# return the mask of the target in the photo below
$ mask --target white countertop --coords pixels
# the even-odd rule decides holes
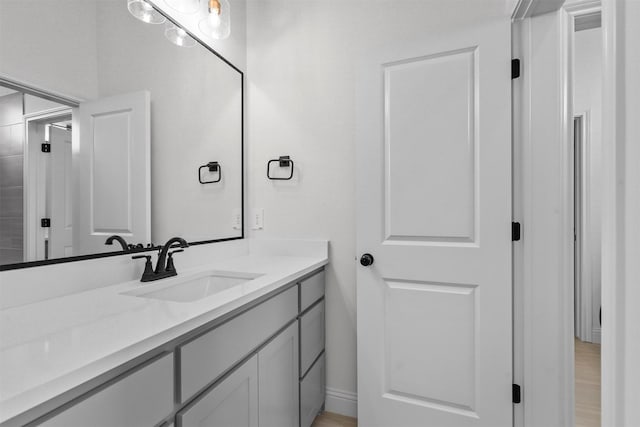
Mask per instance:
[[[143,284],[137,280],[94,289],[11,308],[0,311],[0,423],[12,418],[133,359],[187,332],[235,309],[327,264],[327,256],[294,256],[251,254],[227,259],[179,272],[180,278],[211,270],[262,274],[258,278],[224,292],[192,302],[174,302],[121,294],[145,286],[154,286],[162,281]]]

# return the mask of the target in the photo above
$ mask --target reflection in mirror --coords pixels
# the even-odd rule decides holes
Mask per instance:
[[[242,73],[169,22],[161,25],[144,24],[129,13],[126,0],[1,0],[0,5],[0,187],[0,265],[122,251],[124,243],[127,248],[161,244],[172,236],[181,236],[191,243],[242,237]],[[112,234],[125,239],[111,239],[111,245],[104,244]]]

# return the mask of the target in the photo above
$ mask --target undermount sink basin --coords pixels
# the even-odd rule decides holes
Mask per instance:
[[[244,284],[262,275],[259,274],[227,272],[211,272],[200,276],[181,279],[179,276],[174,278],[161,280],[157,283],[152,285],[145,285],[144,288],[122,293],[124,295],[178,302],[193,302]]]

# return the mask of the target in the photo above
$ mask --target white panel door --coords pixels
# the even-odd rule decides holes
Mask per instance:
[[[357,109],[358,128],[357,243],[359,254],[372,253],[375,262],[369,267],[358,265],[357,281],[358,373],[358,419],[361,426],[506,426],[512,424],[511,204],[511,175],[510,22],[507,16],[477,23],[411,43],[383,47],[367,55],[358,74]]]
[[[51,189],[50,200],[50,209],[51,223],[49,243],[49,258],[59,258],[73,255],[72,201],[72,136],[70,130],[51,127],[49,136],[51,145],[50,183]]]
[[[147,243],[151,241],[150,220],[150,94],[145,91],[95,100],[80,104],[78,118],[79,129],[77,147],[74,142],[73,170],[76,189],[74,203],[74,255],[108,251],[112,248],[104,245],[106,237],[116,234],[122,236],[131,243]]]

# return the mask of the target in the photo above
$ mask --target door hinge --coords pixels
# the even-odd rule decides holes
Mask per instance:
[[[46,142],[41,144],[41,151],[44,153],[50,153],[51,151],[51,144]]]
[[[514,384],[512,386],[512,397],[513,403],[517,404],[521,403],[521,389],[520,385]]]
[[[41,227],[43,228],[47,228],[51,227],[51,219],[49,218],[42,218],[41,221]]]
[[[520,77],[520,59],[515,58],[511,60],[511,79],[515,79]]]
[[[518,222],[512,222],[512,241],[519,241],[521,238],[521,224]]]

